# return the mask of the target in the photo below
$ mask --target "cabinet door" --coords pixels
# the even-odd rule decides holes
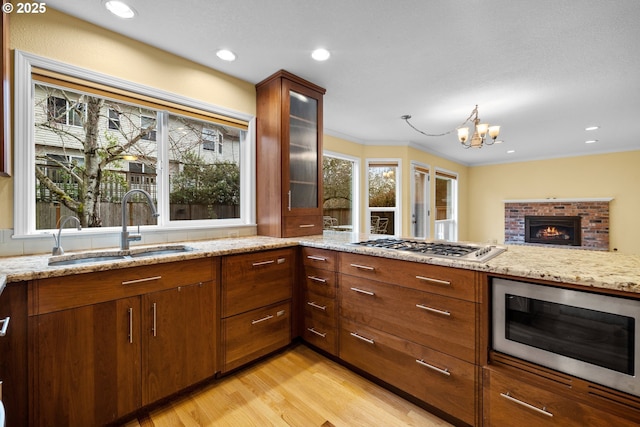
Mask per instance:
[[[283,150],[283,170],[285,178],[283,189],[288,192],[283,198],[287,205],[284,213],[294,212],[298,214],[311,214],[316,213],[321,206],[320,196],[321,192],[321,154],[319,150],[320,142],[322,99],[321,95],[316,92],[288,80],[284,80],[283,89],[283,98],[288,99],[288,106],[283,115],[283,119],[289,122],[284,124],[285,134],[283,139],[286,149]]]
[[[140,361],[140,298],[134,297],[56,312],[28,318],[33,332],[31,344],[31,359],[29,373],[34,390],[31,397],[32,419],[29,425],[40,426],[88,426],[103,425],[139,408],[141,392]]]
[[[145,319],[143,327],[145,371],[143,377],[143,404],[151,403],[215,374],[215,323],[214,286],[212,281],[198,284],[151,293],[143,296],[143,308]]]

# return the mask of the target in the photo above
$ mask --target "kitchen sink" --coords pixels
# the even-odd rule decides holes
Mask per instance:
[[[80,265],[89,263],[115,261],[148,257],[176,254],[194,251],[193,248],[183,245],[164,245],[154,247],[138,248],[125,251],[115,251],[109,252],[105,251],[97,252],[90,252],[60,256],[56,256],[49,258],[48,265],[53,266]]]

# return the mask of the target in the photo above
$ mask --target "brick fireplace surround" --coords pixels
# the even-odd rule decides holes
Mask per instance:
[[[520,200],[505,200],[505,244],[525,244],[525,231],[524,227],[525,221],[525,216],[535,215],[540,216],[581,216],[582,244],[579,248],[605,250],[609,250],[609,204],[612,198],[600,199],[542,199]],[[578,248],[577,246],[563,246],[567,248]]]

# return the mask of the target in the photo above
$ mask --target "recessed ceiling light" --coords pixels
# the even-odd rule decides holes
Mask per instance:
[[[319,48],[319,49],[314,50],[311,55],[314,60],[319,61],[324,61],[330,58],[330,52],[327,50],[323,48]]]
[[[503,140],[498,140],[494,141],[494,144],[500,144],[504,142]]]
[[[117,16],[124,19],[129,19],[133,18],[136,14],[134,10],[124,2],[117,0],[109,0],[104,3],[105,7],[112,13]]]
[[[509,150],[505,153],[510,154],[516,153],[515,152],[515,150]]]
[[[598,140],[589,140],[585,141],[586,144],[590,144],[598,142]]]
[[[586,131],[591,131],[599,129],[599,126],[590,126],[585,128]]]
[[[216,56],[222,60],[230,62],[235,60],[236,59],[236,55],[231,51],[227,49],[220,49],[216,52]]]

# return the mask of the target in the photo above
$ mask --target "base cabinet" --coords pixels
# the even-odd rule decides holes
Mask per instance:
[[[630,408],[625,406],[632,402],[616,405],[612,399],[597,394],[594,390],[585,394],[580,391],[581,386],[571,387],[561,385],[556,381],[514,369],[489,368],[485,367],[483,371],[484,398],[483,403],[484,427],[546,427],[551,426],[574,427],[628,427],[640,425],[640,418],[638,417],[637,402],[635,411],[629,412]],[[600,400],[599,405],[591,404],[587,399]],[[630,417],[623,416],[626,411]],[[613,406],[618,406],[617,412]]]

